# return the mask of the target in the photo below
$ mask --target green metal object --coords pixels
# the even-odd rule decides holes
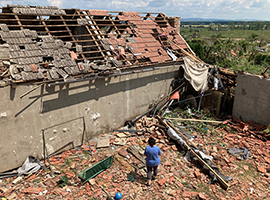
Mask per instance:
[[[128,181],[134,182],[135,180],[135,172],[131,172],[131,174],[127,177],[128,179]]]
[[[83,184],[90,180],[90,179],[94,177],[108,168],[112,165],[112,161],[113,155],[112,155],[97,163],[89,168],[84,170],[83,171],[79,173],[80,178],[83,179]]]

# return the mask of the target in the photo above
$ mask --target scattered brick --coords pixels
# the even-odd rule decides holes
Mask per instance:
[[[25,189],[24,188],[23,193],[34,194],[39,194],[39,193],[44,191],[44,189],[40,187],[38,188],[34,188],[30,187]]]
[[[207,199],[205,195],[201,193],[198,194],[199,199],[206,200]]]
[[[257,167],[258,171],[264,173],[266,173],[266,169],[264,167],[258,166]]]
[[[159,186],[160,185],[163,185],[167,180],[167,178],[165,178],[158,181]]]
[[[197,179],[201,180],[202,178],[201,173],[198,171],[194,171],[194,173]]]
[[[171,166],[171,162],[169,161],[167,161],[163,164],[166,166]]]
[[[121,149],[118,151],[119,155],[120,155],[124,157],[125,157],[129,154],[128,153],[126,150],[122,149]]]

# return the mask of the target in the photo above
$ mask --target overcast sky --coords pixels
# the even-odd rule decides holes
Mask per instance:
[[[212,18],[221,19],[244,20],[249,19],[266,20],[270,21],[270,0],[136,0],[67,0],[42,0],[44,1],[36,0],[5,0],[1,2],[2,6],[6,6],[8,4],[33,5],[55,5],[61,8],[96,9],[114,11],[127,11],[150,12],[162,12],[169,16],[179,16],[183,18]]]

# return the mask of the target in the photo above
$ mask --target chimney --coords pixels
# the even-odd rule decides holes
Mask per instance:
[[[180,27],[181,17],[169,17],[169,21],[168,19],[170,25],[175,28],[178,33],[180,33]]]

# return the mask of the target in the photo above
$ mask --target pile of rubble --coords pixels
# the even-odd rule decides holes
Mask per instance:
[[[208,184],[210,177],[202,172],[201,168],[196,164],[185,161],[184,157],[185,153],[176,142],[168,137],[166,127],[157,119],[144,116],[136,122],[131,132],[123,128],[111,134],[105,134],[93,139],[81,146],[50,157],[45,163],[47,167],[51,166],[52,174],[47,170],[41,170],[18,180],[17,177],[1,179],[0,184],[0,196],[9,199],[79,199],[83,198],[106,199],[107,195],[114,196],[117,192],[121,192],[124,199],[166,199],[242,199],[246,198],[259,199],[269,199],[270,191],[267,189],[270,183],[270,151],[268,137],[263,131],[267,127],[251,122],[243,122],[234,118],[226,120],[218,126],[207,124],[207,128],[203,133],[192,131],[195,145],[201,145],[205,154],[214,156],[214,161],[224,174],[234,178],[229,183],[230,187],[225,192],[218,183]],[[149,137],[154,137],[162,152],[157,181],[152,183],[151,189],[146,187],[146,178],[145,163],[143,155]],[[85,169],[93,167],[101,161],[111,155],[114,155],[111,166],[107,169],[83,184],[80,174]],[[251,157],[243,161],[241,156],[236,157],[228,153],[228,148],[238,148],[245,147],[251,151]],[[182,129],[185,123],[176,125],[181,125]]]

